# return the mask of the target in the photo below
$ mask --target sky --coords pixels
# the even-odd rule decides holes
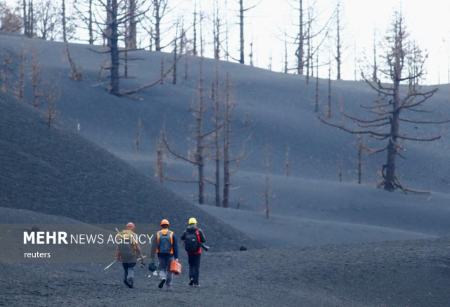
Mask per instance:
[[[350,80],[359,79],[360,69],[365,67],[368,59],[372,58],[374,32],[378,40],[382,40],[390,24],[395,10],[401,8],[411,35],[418,43],[421,48],[426,50],[429,56],[426,67],[427,73],[424,83],[431,84],[450,83],[450,18],[450,0],[445,0],[340,0],[342,9],[343,78]],[[289,37],[295,36],[297,15],[295,10],[298,0],[244,0],[245,6],[257,5],[246,14],[245,24],[246,46],[246,56],[250,55],[249,44],[253,41],[254,51],[254,65],[264,68],[268,68],[270,63],[273,71],[282,71],[284,60],[284,33],[287,33],[288,40],[293,41]],[[229,49],[232,56],[238,58],[239,53],[238,0],[217,0],[221,9],[222,19],[227,21],[229,32]],[[169,6],[173,8],[166,21],[168,25],[182,15],[186,24],[191,23],[194,1],[211,17],[215,0],[169,0]],[[314,3],[317,17],[317,28],[324,24],[334,12],[338,0],[304,0],[306,7]],[[321,48],[321,57],[324,61],[333,58],[334,54],[330,51],[334,39],[330,38]],[[295,68],[294,44],[288,44],[289,67]],[[207,40],[211,41],[211,21],[205,20],[205,28],[209,28],[205,35]],[[323,67],[320,72],[321,77],[326,77],[328,68]],[[208,45],[206,56],[212,56],[212,46]],[[335,25],[332,24],[331,36],[335,35]],[[6,0],[9,4],[14,4],[17,0]],[[335,67],[333,67],[333,77],[335,74]],[[80,33],[81,38],[86,34]]]

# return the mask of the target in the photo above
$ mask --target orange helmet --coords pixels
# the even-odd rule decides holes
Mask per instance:
[[[166,225],[169,226],[170,224],[168,220],[167,219],[163,219],[162,221],[161,219],[160,226]]]
[[[126,228],[130,230],[134,230],[136,227],[134,223],[130,222],[126,224]]]

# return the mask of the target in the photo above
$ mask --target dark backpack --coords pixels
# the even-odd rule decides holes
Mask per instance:
[[[194,230],[196,231],[192,232],[187,231],[185,234],[184,238],[185,250],[189,253],[194,253],[198,252],[199,248],[201,247],[201,243],[199,241],[199,230]]]
[[[134,244],[131,238],[131,234],[126,232],[122,232],[118,234],[120,241],[117,246],[118,246],[119,255],[120,255],[122,262],[127,263],[131,263],[136,262],[136,257],[137,259],[135,248],[135,242]]]
[[[161,232],[158,233],[158,253],[167,254],[172,254],[173,252],[173,233],[170,231],[169,231],[165,234],[164,234]]]

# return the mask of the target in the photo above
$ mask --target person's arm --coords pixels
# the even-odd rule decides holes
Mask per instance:
[[[186,239],[186,231],[184,232],[183,233],[180,240],[183,241]]]
[[[142,259],[143,256],[140,245],[136,242],[135,244],[136,244],[135,246],[136,250],[136,254],[137,258],[141,258],[141,261],[143,261],[143,257]]]
[[[200,243],[206,243],[206,238],[202,230],[200,229],[199,228],[200,239]]]
[[[116,246],[115,257],[115,258],[117,261],[121,261],[121,256],[119,250],[118,246],[117,248]]]
[[[157,248],[157,234],[154,234],[151,241],[151,250],[150,257],[152,261],[153,262],[154,262]]]

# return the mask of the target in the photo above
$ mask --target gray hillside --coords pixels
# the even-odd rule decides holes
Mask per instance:
[[[240,244],[253,245],[246,237],[222,223],[158,185],[106,151],[74,134],[58,128],[49,129],[46,124],[34,110],[7,97],[0,95],[0,152],[1,156],[0,173],[0,206],[21,209],[26,209],[48,214],[65,216],[89,223],[101,224],[112,223],[120,225],[130,220],[146,225],[153,229],[163,216],[170,219],[176,230],[180,231],[189,216],[197,216],[207,232],[212,245],[219,249],[237,249]]]

